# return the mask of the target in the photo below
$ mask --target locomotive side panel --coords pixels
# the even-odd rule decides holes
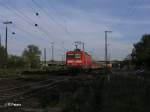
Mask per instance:
[[[83,63],[82,67],[85,68],[90,68],[91,66],[91,56],[84,52],[82,54],[83,58],[83,60],[82,58]]]

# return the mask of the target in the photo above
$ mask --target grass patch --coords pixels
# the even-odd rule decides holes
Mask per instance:
[[[0,78],[6,78],[13,77],[17,77],[19,74],[21,70],[15,69],[0,69]]]
[[[43,105],[44,103],[44,107],[55,107],[55,106],[60,108],[63,110],[60,112],[149,112],[150,110],[150,106],[149,108],[150,102],[150,80],[148,80],[140,79],[133,75],[129,76],[128,76],[115,75],[111,77],[111,80],[108,80],[106,76],[90,79],[73,80],[73,79],[67,82],[62,83],[56,89],[50,90],[48,94],[42,93],[40,93],[40,102],[42,102]],[[45,97],[41,97],[42,95]]]

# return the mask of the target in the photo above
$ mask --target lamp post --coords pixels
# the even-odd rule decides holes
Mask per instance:
[[[48,66],[47,65],[47,55],[46,48],[44,48],[44,67]]]
[[[7,40],[8,36],[8,30],[7,25],[12,24],[12,21],[6,21],[2,23],[6,25],[6,31],[5,44],[5,51],[6,49],[5,53],[6,57],[5,56],[6,60],[5,59],[6,63],[5,67],[7,68],[7,63],[8,55],[8,51],[7,47],[8,39]]]
[[[0,48],[2,46],[1,43],[1,33],[0,36]]]
[[[107,39],[107,35],[108,33],[112,33],[112,31],[105,31],[105,75],[107,75],[107,71],[108,71],[107,67],[108,63],[108,55],[107,57],[108,53],[108,48],[107,50],[108,46]]]

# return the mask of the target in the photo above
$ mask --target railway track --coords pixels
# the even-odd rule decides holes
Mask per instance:
[[[0,108],[5,108],[5,103],[8,102],[23,102],[24,100],[25,99],[33,96],[34,94],[35,93],[41,90],[47,89],[51,90],[50,89],[57,87],[57,85],[61,83],[62,82],[69,80],[69,76],[68,78],[60,77],[58,78],[56,78],[44,80],[36,82],[30,84],[26,84],[21,86],[9,88],[3,89],[0,90]]]
[[[59,87],[59,85],[66,81],[75,80],[76,80],[87,77],[93,77],[92,73],[88,72],[90,73],[71,73],[67,71],[59,71],[54,73],[42,75],[41,74],[37,74],[23,75],[18,78],[16,82],[19,80],[19,82],[23,81],[23,82],[19,84],[20,83],[16,84],[14,80],[13,82],[12,85],[8,83],[5,83],[10,85],[6,86],[5,86],[1,88],[0,89],[0,109],[8,109],[12,108],[8,106],[8,103],[11,102],[18,103],[24,105],[20,108],[28,108],[28,104],[25,103],[32,101],[35,97],[35,100],[41,92],[42,91],[47,92],[54,91],[52,90],[57,88],[55,87]],[[4,82],[6,81],[1,81]],[[9,81],[8,79],[7,81]]]

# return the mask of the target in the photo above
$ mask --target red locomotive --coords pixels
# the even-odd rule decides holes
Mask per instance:
[[[81,49],[76,49],[73,51],[68,51],[66,54],[66,64],[68,67],[79,68],[84,69],[91,68],[92,62],[91,56],[86,52],[79,50]]]
[[[68,51],[66,54],[66,64],[68,67],[80,69],[86,69],[91,68],[92,64],[92,60],[90,55],[86,52],[84,50],[84,43],[79,41],[75,42],[76,49],[73,51]],[[78,45],[80,44],[81,45],[82,44],[83,45],[83,49],[82,50],[78,49]]]

